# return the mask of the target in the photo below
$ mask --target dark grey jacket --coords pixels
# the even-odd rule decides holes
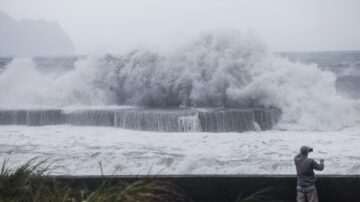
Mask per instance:
[[[319,164],[314,160],[310,158],[307,158],[307,156],[300,154],[299,154],[295,156],[294,161],[296,166],[297,176],[297,185],[298,185],[302,187],[307,187],[315,184],[316,178],[313,170],[321,170],[325,169],[323,164]]]

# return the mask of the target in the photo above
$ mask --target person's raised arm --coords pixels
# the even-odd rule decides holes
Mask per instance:
[[[314,160],[313,161],[313,168],[316,170],[320,170],[320,171],[324,169],[324,161],[322,158],[320,161],[320,164],[318,163]]]

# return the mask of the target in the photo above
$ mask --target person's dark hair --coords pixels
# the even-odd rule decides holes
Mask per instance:
[[[313,150],[313,149],[307,146],[302,146],[300,149],[300,153],[307,156],[309,152],[312,152]]]

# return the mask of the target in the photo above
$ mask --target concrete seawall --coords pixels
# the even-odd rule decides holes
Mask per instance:
[[[135,130],[146,131],[175,132],[237,132],[263,130],[269,130],[277,123],[281,115],[281,110],[272,108],[228,108],[222,109],[213,108],[209,109],[195,108],[180,108],[176,109],[172,108],[151,108],[137,107],[133,108],[81,109],[74,110],[54,109],[0,109],[0,125],[17,125],[38,126],[66,124],[80,126],[101,126],[116,127]]]
[[[273,187],[274,193],[283,201],[295,201],[296,193],[295,187],[296,185],[296,176],[290,175],[182,175],[177,176],[172,176],[54,176],[60,181],[74,187],[85,185],[90,188],[94,188],[101,183],[104,179],[109,180],[114,183],[121,181],[126,182],[130,182],[138,180],[151,178],[151,179],[168,181],[173,183],[184,190],[193,201],[210,202],[230,202],[235,201],[238,195],[247,196],[260,190],[266,188]],[[331,202],[345,202],[360,201],[360,175],[318,175],[317,185],[320,201]]]

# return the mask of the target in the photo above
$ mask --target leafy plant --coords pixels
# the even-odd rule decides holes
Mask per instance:
[[[14,170],[7,167],[8,158],[5,158],[2,165],[0,175],[0,202],[34,202],[32,201],[44,202],[129,202],[143,201],[150,202],[186,202],[191,201],[180,188],[168,182],[151,179],[140,180],[130,183],[125,183],[119,182],[114,185],[108,180],[104,179],[102,183],[94,190],[90,190],[86,187],[78,188],[72,188],[59,182],[54,178],[47,176],[50,171],[51,163],[49,164],[49,159],[40,160],[37,158],[33,158],[21,166]]]

